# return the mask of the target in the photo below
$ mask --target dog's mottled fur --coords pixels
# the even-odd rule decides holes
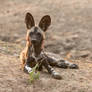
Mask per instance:
[[[49,27],[51,23],[51,19],[49,15],[45,15],[41,20],[38,26],[35,26],[35,22],[33,16],[29,13],[27,13],[25,19],[26,26],[27,28],[26,45],[25,49],[23,50],[20,56],[22,66],[22,70],[26,70],[28,72],[32,72],[28,70],[30,70],[35,66],[37,62],[43,59],[43,60],[40,65],[39,68],[41,70],[43,66],[44,66],[53,77],[59,79],[61,78],[59,74],[53,70],[54,69],[50,66],[55,66],[61,68],[67,68],[76,69],[79,67],[75,64],[73,64],[57,56],[57,57],[56,59],[56,54],[55,54],[44,52],[44,47],[45,33],[48,28]],[[38,61],[36,62],[35,58],[37,58]],[[41,59],[38,59],[39,58]]]

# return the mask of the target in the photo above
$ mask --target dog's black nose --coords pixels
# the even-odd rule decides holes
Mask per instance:
[[[33,43],[31,44],[36,44],[38,42],[36,41],[38,40],[34,39],[30,41]]]

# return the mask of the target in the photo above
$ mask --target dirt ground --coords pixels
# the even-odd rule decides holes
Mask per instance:
[[[92,53],[91,55],[92,49],[92,1],[90,0],[0,0],[0,92],[92,92]],[[60,73],[63,78],[62,80],[58,80],[54,79],[47,73],[43,71],[40,74],[40,79],[36,81],[32,84],[29,83],[29,75],[25,74],[21,69],[20,71],[20,66],[19,55],[25,45],[26,27],[24,21],[25,16],[26,12],[28,12],[32,13],[34,17],[37,24],[38,24],[42,16],[48,14],[50,15],[52,19],[52,23],[47,32],[46,35],[45,50],[48,51],[61,55],[61,57],[66,58],[70,61],[79,65],[80,68],[78,70],[66,69],[61,69],[55,68],[56,71],[60,72]]]

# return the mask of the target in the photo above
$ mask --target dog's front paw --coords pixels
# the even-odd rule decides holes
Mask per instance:
[[[61,80],[59,79],[62,79],[61,75],[59,73],[55,72],[53,72],[52,75],[53,78]]]
[[[24,67],[24,72],[27,73],[28,73],[32,72],[32,68],[27,65]]]

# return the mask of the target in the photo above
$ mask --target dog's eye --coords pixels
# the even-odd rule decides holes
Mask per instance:
[[[28,35],[32,36],[33,34],[33,32],[29,32],[31,33]]]

